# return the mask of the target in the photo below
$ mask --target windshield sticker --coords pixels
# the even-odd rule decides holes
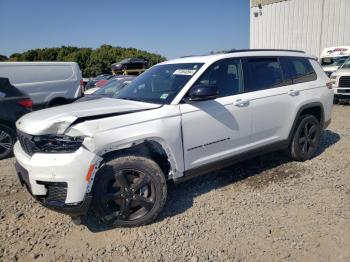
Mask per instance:
[[[192,76],[196,71],[197,70],[189,69],[176,69],[178,70],[174,71],[173,75],[187,75]]]
[[[168,96],[168,94],[162,94],[160,98],[161,99],[166,99]]]

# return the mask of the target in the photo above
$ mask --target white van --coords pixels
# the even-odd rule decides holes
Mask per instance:
[[[350,46],[340,46],[336,47],[331,47],[325,48],[322,52],[320,57],[320,61],[319,61],[321,65],[328,77],[330,77],[333,72],[337,71],[350,56]]]
[[[68,103],[82,96],[83,90],[83,84],[81,72],[77,63],[73,62],[0,62],[0,77],[4,77],[9,79],[11,83],[23,92],[29,95],[33,101],[34,108],[44,108]]]

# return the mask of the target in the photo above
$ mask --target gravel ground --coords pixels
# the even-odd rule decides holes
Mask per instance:
[[[92,217],[87,218],[84,225],[74,225],[68,217],[48,210],[33,201],[28,193],[19,186],[13,166],[14,159],[0,160],[0,261],[53,261],[57,260],[66,261],[78,260],[83,261],[192,261],[350,261],[350,137],[349,106],[335,106],[333,113],[333,121],[329,129],[323,133],[320,150],[315,158],[303,163],[291,162],[279,152],[254,159],[243,163],[178,185],[169,185],[168,201],[164,211],[156,222],[150,225],[137,228],[121,229],[101,228]]]

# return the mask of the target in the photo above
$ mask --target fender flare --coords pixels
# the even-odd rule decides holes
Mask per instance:
[[[292,127],[288,136],[288,142],[290,142],[294,133],[296,128],[297,128],[298,120],[300,117],[303,111],[308,109],[310,108],[319,107],[321,110],[320,123],[323,128],[324,124],[324,108],[321,102],[312,102],[301,106],[298,110],[295,116]]]

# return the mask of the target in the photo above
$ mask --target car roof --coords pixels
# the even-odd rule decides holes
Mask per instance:
[[[223,59],[227,58],[244,57],[255,56],[253,57],[262,56],[287,56],[304,57],[312,59],[316,59],[316,57],[303,53],[305,52],[290,50],[284,50],[260,49],[256,50],[253,49],[249,50],[237,50],[225,53],[215,54],[211,55],[195,56],[190,56],[178,58],[166,61],[161,63],[162,64],[188,63],[211,63]]]

